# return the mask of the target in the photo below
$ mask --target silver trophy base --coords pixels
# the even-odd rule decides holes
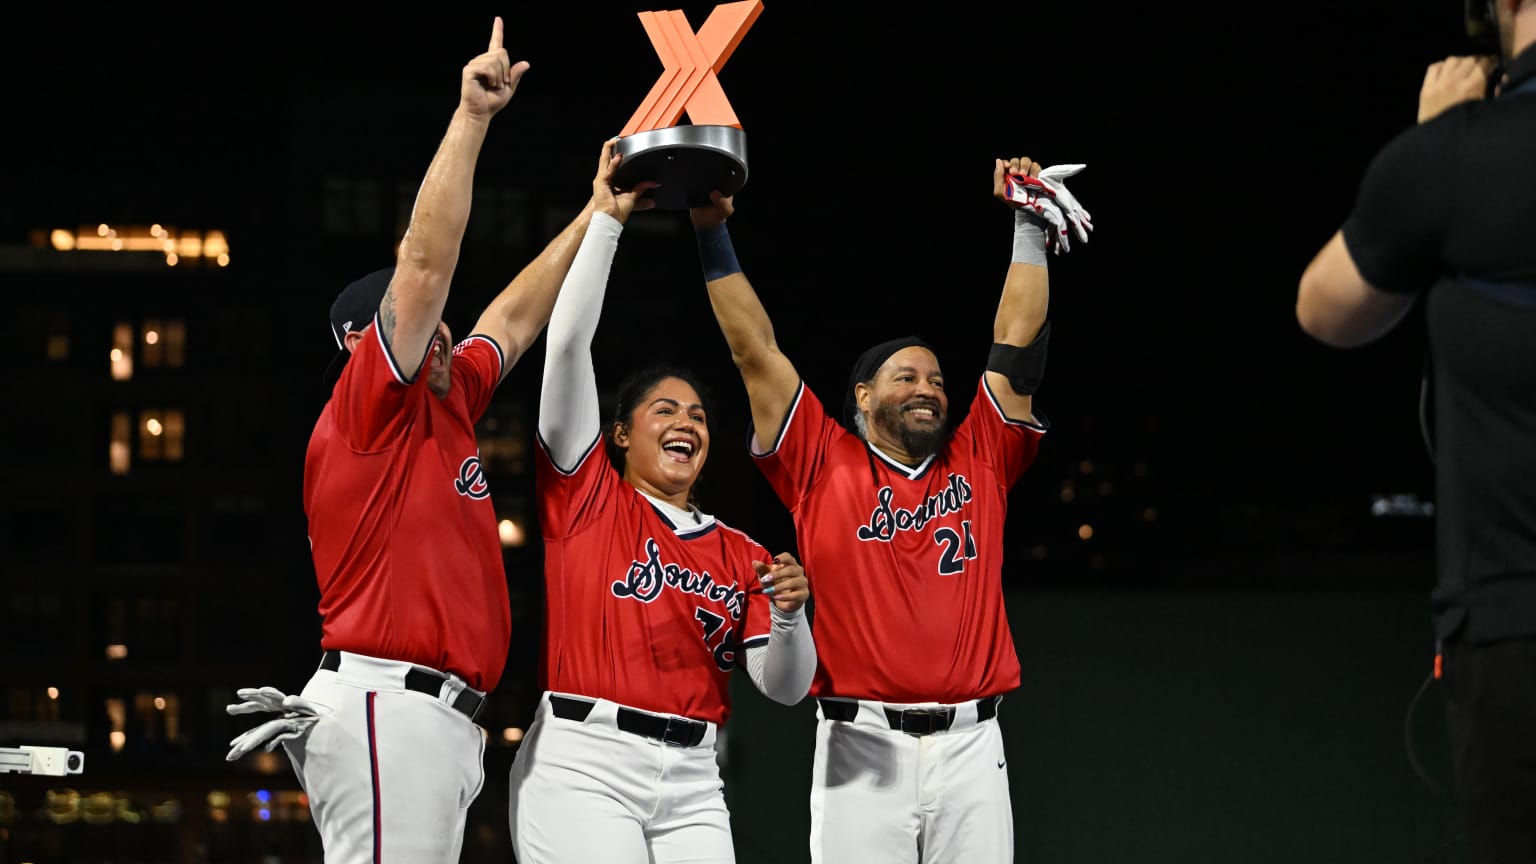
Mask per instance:
[[[624,157],[613,180],[615,186],[625,189],[645,180],[660,182],[660,186],[646,194],[656,202],[657,209],[680,210],[709,204],[712,190],[728,196],[735,194],[747,181],[746,136],[741,129],[730,126],[706,125],[681,125],[636,133],[619,139],[614,151]]]

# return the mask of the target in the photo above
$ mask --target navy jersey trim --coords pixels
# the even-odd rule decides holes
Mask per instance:
[[[594,452],[602,448],[598,446],[602,440],[601,432],[596,436],[583,452],[582,456],[578,459],[576,465],[568,470],[559,465],[555,460],[549,445],[543,437],[541,433],[537,433],[536,438],[538,445],[544,452],[550,464],[557,473],[567,477],[575,475]]]
[[[435,332],[427,344],[426,348],[413,373],[407,376],[396,359],[392,349],[379,323],[379,315],[376,311],[373,321],[373,325],[378,337],[378,342],[382,349],[387,362],[397,381],[406,386],[412,386],[422,370],[425,366],[436,338]]]
[[[937,460],[938,453],[931,454],[921,463],[917,466],[908,466],[889,456],[865,440],[864,443],[868,451],[887,465],[890,469],[899,473],[910,480],[919,480],[930,470]],[[941,451],[949,445],[947,441]]]
[[[506,371],[506,360],[504,352],[498,342],[493,338],[485,334],[473,333],[459,343],[457,347],[466,346],[474,340],[482,340],[490,344],[495,350],[498,359],[497,380],[499,381]]]
[[[1010,418],[1004,411],[984,376],[982,382],[982,388],[986,395],[989,402],[1000,418],[1007,424],[1024,426],[1042,432],[1048,431],[1050,427],[1049,420],[1037,411],[1032,411],[1037,418],[1035,422]]]
[[[750,423],[748,431],[748,445],[751,455],[755,458],[766,458],[774,455],[779,449],[793,421],[794,416],[804,397],[806,388],[802,378],[798,385],[795,397],[786,413],[772,447],[766,450],[760,451],[752,445],[756,438],[756,430]]]

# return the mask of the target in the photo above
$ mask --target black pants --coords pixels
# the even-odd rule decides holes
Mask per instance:
[[[1443,681],[1456,790],[1468,856],[1473,864],[1531,864],[1536,861],[1536,638],[1528,637],[1483,644],[1453,643],[1445,647]]]

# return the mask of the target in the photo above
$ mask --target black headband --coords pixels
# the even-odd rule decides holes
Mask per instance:
[[[855,396],[856,385],[870,381],[882,365],[894,354],[908,347],[921,347],[937,355],[932,346],[917,336],[906,336],[880,343],[866,350],[855,363],[851,371],[844,404],[844,421],[848,429],[855,430],[855,419],[859,413]]]

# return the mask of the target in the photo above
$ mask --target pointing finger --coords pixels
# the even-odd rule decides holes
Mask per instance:
[[[500,16],[496,16],[494,20],[492,34],[490,39],[489,48],[490,51],[497,51],[503,47],[503,20]]]

